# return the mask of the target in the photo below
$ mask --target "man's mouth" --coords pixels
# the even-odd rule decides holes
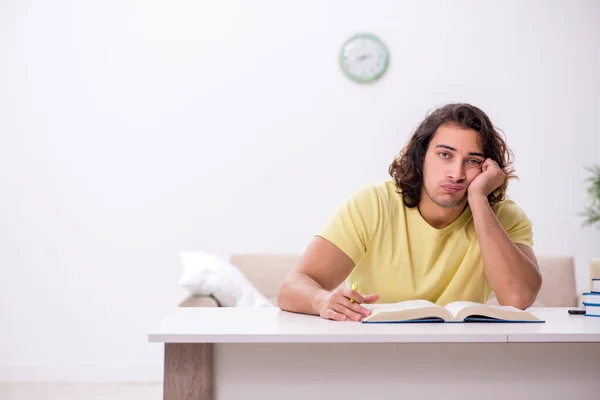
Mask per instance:
[[[446,185],[442,185],[442,187],[446,192],[454,194],[455,193],[457,193],[463,190],[463,186],[457,185],[452,185],[448,184]]]

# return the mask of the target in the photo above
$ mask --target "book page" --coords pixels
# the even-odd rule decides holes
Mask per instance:
[[[374,311],[401,311],[417,309],[428,307],[441,307],[432,302],[425,300],[410,300],[396,303],[383,303],[367,304],[363,303],[361,305],[370,310]]]
[[[505,320],[535,320],[538,318],[527,312],[512,306],[491,305],[465,301],[458,301],[447,304],[445,308],[452,314],[455,320],[462,320],[467,317],[472,316],[480,316]]]
[[[447,309],[455,316],[462,310],[467,307],[484,307],[491,310],[495,310],[515,312],[520,312],[524,311],[512,306],[506,306],[486,304],[479,303],[475,302],[465,301],[456,301],[451,303],[447,304],[445,308]]]
[[[444,307],[455,317],[461,311],[467,307],[477,306],[481,306],[484,304],[468,301],[456,301],[448,304]]]

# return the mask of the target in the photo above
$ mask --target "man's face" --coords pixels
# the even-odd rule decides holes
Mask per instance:
[[[481,166],[485,160],[477,132],[472,129],[465,129],[453,124],[445,124],[438,128],[429,145],[424,162],[424,193],[436,204],[441,207],[448,208],[462,207],[466,203],[468,186],[481,172]]]

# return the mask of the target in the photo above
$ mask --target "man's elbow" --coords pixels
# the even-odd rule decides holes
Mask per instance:
[[[519,289],[507,292],[502,296],[497,298],[500,305],[512,306],[523,310],[532,306],[536,299],[542,284],[542,278],[541,274],[536,266],[531,266],[535,272],[532,277],[528,278],[527,285],[522,285]]]
[[[506,306],[512,306],[524,310],[532,306],[536,299],[540,289],[541,285],[541,278],[539,284],[537,283],[530,289],[522,290],[518,292],[508,293],[503,296],[498,296],[498,304]]]
[[[512,295],[506,296],[502,298],[498,297],[498,303],[503,306],[511,306],[519,309],[524,310],[530,307],[534,302],[536,297],[535,295],[519,294]]]
[[[276,306],[285,311],[296,311],[296,307],[294,305],[297,295],[298,290],[296,286],[302,279],[302,275],[294,272],[291,272],[284,278],[278,289],[276,296]]]
[[[288,288],[289,284],[288,282],[290,278],[288,274],[282,282],[278,290],[276,297],[276,304],[280,309],[285,310],[290,310],[289,303],[288,298],[289,300],[289,290]]]

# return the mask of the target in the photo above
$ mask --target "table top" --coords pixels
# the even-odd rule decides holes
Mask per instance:
[[[196,307],[179,307],[174,309],[149,333],[148,340],[152,342],[173,343],[361,343],[486,342],[600,342],[600,318],[586,317],[582,315],[570,315],[567,308],[530,308],[530,312],[543,319],[546,323],[410,323],[388,324],[366,324],[350,321],[331,321],[315,316],[292,313],[276,308]]]

